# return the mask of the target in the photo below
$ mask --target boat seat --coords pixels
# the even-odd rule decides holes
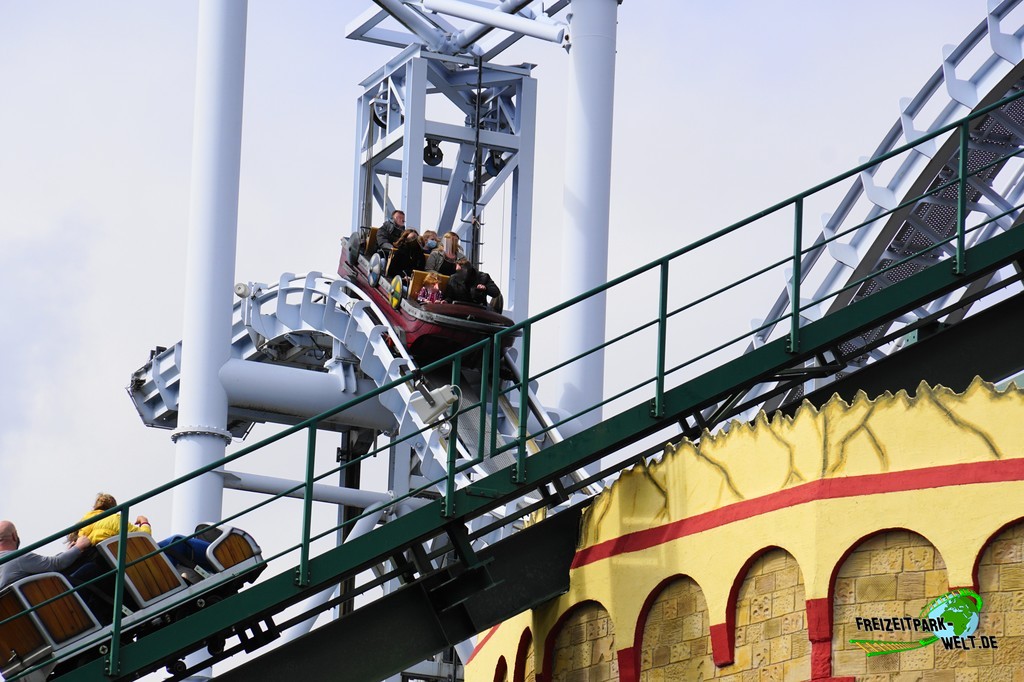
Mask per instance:
[[[428,272],[419,270],[413,270],[411,281],[409,288],[408,299],[414,301],[418,298],[418,294],[424,283],[425,278]],[[442,292],[446,289],[449,278],[449,276],[438,273],[433,273],[438,277],[439,285]]]
[[[377,248],[376,236],[379,228],[377,227],[371,227],[365,242],[364,252],[369,258],[369,255],[375,252]]]
[[[213,566],[223,571],[249,560],[261,560],[261,549],[252,537],[243,530],[236,528],[222,528],[222,533],[212,542],[207,550],[207,558]]]
[[[42,660],[66,643],[99,629],[100,625],[79,596],[75,594],[66,578],[58,573],[44,573],[26,577],[0,591],[0,621],[14,619],[0,625],[0,671],[6,678]],[[28,610],[38,606],[34,612]]]
[[[125,587],[126,595],[136,602],[136,608],[144,608],[150,604],[187,587],[184,581],[150,535],[145,533],[135,532],[127,535],[126,558],[127,563]],[[119,537],[115,536],[102,541],[97,547],[110,567],[116,567],[119,544]]]

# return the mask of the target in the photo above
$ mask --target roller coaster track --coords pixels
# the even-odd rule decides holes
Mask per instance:
[[[400,379],[418,369],[400,341],[401,337],[365,293],[344,279],[328,279],[318,272],[303,274],[284,273],[275,285],[250,281],[243,299],[235,305],[231,358],[220,371],[229,395],[228,427],[234,437],[244,438],[255,422],[294,424],[391,382],[394,387],[317,424],[319,429],[334,430],[354,428],[388,433],[415,460],[409,467],[419,471],[413,482],[435,481],[431,492],[443,493],[447,484],[448,444],[437,429],[429,429],[409,405],[418,388]],[[148,363],[133,374],[128,391],[145,425],[171,429],[177,427],[181,342],[170,348],[156,349]],[[491,412],[479,417],[479,411],[466,410],[459,420],[462,437],[454,439],[456,464],[465,465],[471,458],[465,435],[485,429],[495,414],[515,428],[519,414],[502,395]],[[476,473],[490,473],[512,462],[506,454],[479,461]],[[472,467],[455,475],[455,484],[464,484]],[[409,492],[403,481],[396,481],[392,492]],[[494,445],[508,443],[509,435],[499,432]],[[464,393],[473,395],[476,387],[462,384]],[[496,540],[499,535],[491,534],[476,545]],[[527,446],[535,452],[540,446],[531,438]]]
[[[948,255],[952,247],[946,239],[955,230],[959,212],[967,211],[969,220],[990,221],[974,238],[977,242],[1013,224],[1020,215],[1019,205],[1024,189],[1018,152],[1024,143],[1024,107],[1018,102],[994,111],[987,117],[974,120],[964,140],[955,135],[939,137],[915,145],[923,136],[950,124],[955,118],[1009,96],[1023,88],[1021,65],[1023,27],[1014,12],[1020,0],[989,0],[989,14],[959,45],[943,47],[943,62],[914,97],[900,100],[900,115],[870,157],[888,161],[866,165],[852,179],[838,205],[821,215],[821,227],[813,243],[824,248],[806,250],[797,269],[787,271],[786,285],[757,327],[750,350],[771,336],[775,320],[793,305],[793,271],[799,272],[798,292],[815,292],[798,304],[805,319],[814,320],[927,267],[920,259],[906,259],[907,255],[936,245]],[[867,330],[839,347],[845,366],[843,372],[821,376],[811,366],[805,376],[793,375],[774,385],[760,387],[761,402],[754,393],[743,397],[755,409],[771,410],[796,404],[813,390],[826,391],[829,384],[898,352],[906,336],[889,333],[896,328],[935,327],[934,322],[953,300],[936,300],[888,324]],[[965,156],[971,176],[962,207],[958,205],[957,188],[946,181],[960,174],[961,145],[966,140]],[[962,292],[964,304],[943,325],[962,319],[971,308],[970,292]],[[902,144],[914,145],[907,153],[891,154]],[[939,256],[934,252],[920,257],[926,261]]]
[[[260,680],[301,672],[303,679],[334,679],[345,662],[339,647],[349,641],[363,660],[345,679],[378,679],[548,597],[562,585],[568,568],[556,562],[549,574],[537,569],[535,560],[503,528],[533,512],[563,505],[579,490],[661,450],[636,445],[650,435],[682,432],[692,438],[754,410],[789,405],[809,390],[855,376],[882,360],[914,357],[914,338],[935,327],[963,329],[1008,305],[1020,307],[1024,228],[1019,226],[1024,122],[1024,67],[1020,66],[1022,28],[1008,34],[996,29],[1017,2],[992,3],[989,19],[952,51],[924,94],[904,104],[903,116],[871,161],[609,282],[446,359],[419,369],[425,374],[461,377],[466,366],[479,361],[481,383],[472,402],[453,409],[455,432],[449,439],[408,411],[417,374],[381,315],[346,281],[286,275],[276,288],[251,283],[236,320],[234,358],[244,363],[330,375],[352,399],[309,419],[284,399],[233,407],[232,432],[242,436],[254,421],[293,423],[288,430],[156,490],[160,493],[215,468],[244,458],[269,442],[305,432],[312,446],[317,428],[339,428],[347,417],[381,429],[421,454],[423,485],[346,523],[363,528],[338,546],[315,552],[308,522],[294,530],[296,545],[269,560],[281,570],[244,591],[152,633],[123,643],[115,659],[100,657],[61,676],[61,680],[131,679],[201,647],[208,638],[228,631],[239,640],[218,657],[256,649],[311,612],[282,621],[284,609],[371,568],[378,574],[358,587],[365,600],[354,612],[225,674],[225,678]],[[613,289],[633,291],[644,276],[659,281],[659,296],[649,296],[656,313],[593,351],[645,342],[631,385],[594,403],[612,417],[565,437],[544,438],[581,415],[545,422],[531,417],[531,381],[557,381],[557,370],[581,358],[553,358],[542,334],[557,324],[561,311]],[[789,284],[753,331],[702,340],[702,347],[676,359],[667,340],[683,330],[706,329],[703,305],[781,276]],[[673,275],[687,272],[687,263],[733,235],[794,248],[720,288],[684,299]],[[130,387],[145,422],[172,428],[176,393],[175,349],[158,351]],[[822,192],[847,187],[844,200],[815,235],[804,223],[804,207]],[[366,638],[391,608],[410,608],[409,632],[369,649]],[[570,536],[557,514],[531,526],[538,547],[558,547]],[[985,36],[993,50],[974,76],[957,75],[957,65],[972,49],[985,49]],[[522,334],[515,372],[502,372],[501,335]],[[942,91],[950,98],[924,131],[917,112]],[[404,588],[370,602],[371,589],[399,577]],[[603,469],[590,480],[567,480],[567,475],[599,460]],[[460,437],[459,426],[469,413],[482,420],[472,438]],[[1000,372],[1024,366],[1024,354],[1012,348]],[[311,468],[300,488],[308,506],[315,481]],[[497,419],[503,403],[516,419]],[[883,171],[893,178],[887,185],[876,184]],[[125,508],[145,502],[148,494],[125,503]],[[341,597],[317,607],[321,611],[340,603]]]
[[[254,422],[296,423],[372,388],[393,382],[416,367],[398,340],[398,334],[362,292],[347,281],[326,279],[318,271],[304,275],[283,274],[276,286],[249,282],[245,298],[235,306],[232,358],[223,370],[230,397],[229,428],[235,437],[244,437]],[[447,456],[436,431],[424,430],[425,424],[407,407],[415,387],[402,383],[356,410],[346,411],[340,420],[328,420],[321,427],[354,426],[388,431],[408,438],[411,449],[423,454],[424,475],[442,475]],[[133,375],[128,391],[145,425],[167,428],[176,427],[181,343],[156,351],[149,362]],[[270,371],[298,395],[267,395],[259,390],[261,375]]]

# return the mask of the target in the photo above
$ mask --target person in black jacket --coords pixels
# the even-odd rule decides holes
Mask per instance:
[[[378,250],[382,251],[385,257],[389,254],[394,245],[405,230],[405,216],[404,211],[398,210],[393,211],[390,219],[386,221],[378,230],[376,234],[376,244]]]
[[[451,277],[445,290],[445,299],[450,302],[468,302],[487,306],[489,296],[497,298],[501,296],[500,290],[488,274],[477,270],[467,258],[460,258],[456,263],[456,272]]]
[[[393,242],[392,254],[387,266],[386,277],[390,279],[396,275],[400,275],[404,278],[409,276],[413,270],[424,270],[425,257],[419,243],[419,236],[415,230],[405,230],[399,238]]]

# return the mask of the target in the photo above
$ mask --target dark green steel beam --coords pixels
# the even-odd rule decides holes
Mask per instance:
[[[388,677],[432,655],[568,590],[569,572],[579,534],[580,508],[567,510],[477,553],[497,586],[477,593],[456,607],[445,610],[436,597],[446,580],[460,580],[458,565],[437,572],[360,608],[350,615],[327,624],[250,662],[217,676],[219,682],[279,682],[288,678],[311,682],[331,682],[341,679],[351,682],[373,682]]]
[[[440,499],[342,546],[310,559],[310,583],[305,589],[296,586],[291,572],[275,576],[122,648],[121,676],[152,669],[170,656],[238,623],[247,623],[297,602],[325,586],[379,562],[380,558],[440,533],[448,523],[470,519],[513,500],[524,492],[545,484],[717,402],[741,388],[752,386],[785,369],[802,363],[869,328],[911,310],[1018,259],[1024,254],[1024,228],[1016,227],[967,250],[965,274],[953,275],[951,262],[943,262],[799,329],[799,350],[795,353],[787,351],[788,339],[779,339],[665,392],[663,402],[664,414],[653,416],[647,401],[543,450],[527,459],[523,483],[514,483],[508,470],[502,470],[456,492],[455,517],[444,518]],[[69,682],[101,680],[103,661],[94,661],[60,678]]]
[[[1024,370],[1024,346],[1015,340],[1024,338],[1024,292],[973,315],[950,327],[924,328],[920,330],[921,339],[884,358],[779,408],[783,413],[792,414],[805,399],[819,408],[835,394],[850,403],[859,390],[873,397],[888,391],[893,393],[904,389],[912,394],[922,380],[933,385],[941,385],[958,392],[964,391],[976,376],[995,382]]]

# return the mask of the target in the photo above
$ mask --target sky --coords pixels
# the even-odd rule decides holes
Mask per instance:
[[[146,362],[150,348],[175,344],[181,335],[196,57],[197,1],[165,3],[0,0],[0,273],[4,289],[3,331],[8,350],[0,355],[0,517],[16,521],[24,540],[40,538],[76,521],[101,489],[127,500],[171,478],[174,451],[169,432],[143,427],[125,391],[131,373]],[[853,166],[872,152],[899,115],[898,100],[915,94],[941,64],[943,44],[957,44],[985,17],[986,0],[810,0],[686,2],[627,0],[620,6],[614,120],[609,277],[620,274]],[[371,3],[249,0],[236,281],[276,281],[281,272],[334,271],[339,237],[350,232],[354,114],[359,82],[396,53],[394,49],[344,39],[345,26]],[[534,63],[539,89],[532,311],[558,303],[567,54],[553,44],[523,40],[498,61]],[[763,315],[783,284],[764,295],[715,312],[706,322]],[[169,501],[159,500],[147,512],[159,535],[171,533]],[[697,280],[735,255],[720,253],[690,273]],[[296,461],[266,463],[276,474],[302,466]]]

